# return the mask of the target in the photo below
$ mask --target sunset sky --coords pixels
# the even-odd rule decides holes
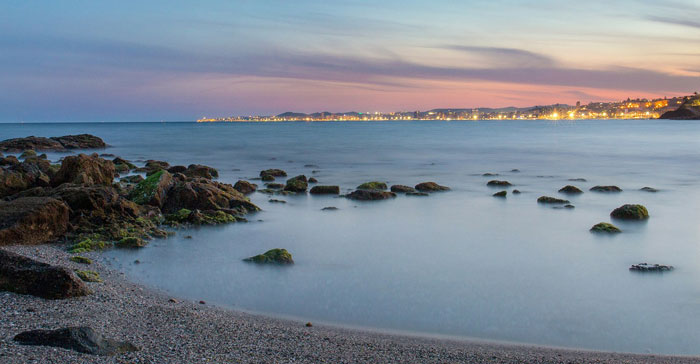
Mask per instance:
[[[626,98],[681,95],[700,90],[700,4],[697,0],[617,1],[449,1],[314,1],[300,0],[198,1],[59,1],[3,0],[0,9],[0,121],[119,121],[192,120],[198,117],[280,113],[286,111],[378,111],[423,110],[440,107],[493,107],[614,100]]]

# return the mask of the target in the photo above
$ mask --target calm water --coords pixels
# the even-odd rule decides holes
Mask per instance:
[[[538,122],[421,122],[234,124],[156,123],[150,124],[0,124],[0,139],[30,135],[50,136],[86,132],[101,136],[113,147],[106,151],[131,160],[164,159],[173,164],[203,163],[218,168],[223,182],[254,178],[262,168],[283,168],[291,175],[321,171],[314,175],[323,184],[339,184],[344,191],[370,179],[410,185],[430,180],[452,187],[453,191],[424,198],[400,196],[396,200],[361,203],[340,198],[304,196],[282,197],[288,204],[270,204],[266,195],[254,194],[251,199],[265,210],[250,218],[251,222],[181,231],[172,239],[156,241],[139,251],[109,251],[117,266],[134,279],[184,297],[237,308],[341,324],[561,346],[621,351],[687,354],[700,353],[700,123],[677,121],[614,121]],[[587,231],[595,223],[609,220],[609,211],[625,203],[643,203],[652,214],[647,223],[618,223],[625,232],[613,237],[593,235]],[[240,260],[276,247],[287,248],[297,263],[289,267],[255,266]],[[558,210],[535,203],[540,195],[558,196],[557,189],[571,183],[587,191],[571,199],[575,210]],[[524,193],[502,200],[490,196],[499,189],[487,188],[485,172],[499,173]],[[676,271],[662,274],[636,274],[627,270],[632,263],[647,262],[674,264]],[[597,194],[586,190],[596,184],[615,184],[626,190],[619,194]],[[637,191],[646,185],[660,189],[658,193]],[[337,211],[320,211],[324,206],[337,206]],[[568,178],[586,178],[588,182],[569,182]]]

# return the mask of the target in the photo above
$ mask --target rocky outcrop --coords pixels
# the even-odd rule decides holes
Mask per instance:
[[[403,185],[393,185],[390,187],[390,191],[396,193],[407,193],[416,192],[416,189],[412,187]]]
[[[143,205],[147,204],[153,206],[162,207],[167,192],[173,183],[173,179],[171,174],[164,170],[159,170],[159,171],[151,175],[136,185],[129,195],[129,198],[136,203]]]
[[[611,212],[610,216],[613,218],[625,220],[644,220],[649,218],[649,214],[647,209],[643,205],[635,204],[626,204],[617,208]]]
[[[338,186],[322,186],[321,185],[317,186],[311,187],[310,194],[324,194],[339,195],[340,193],[340,187]]]
[[[90,294],[89,289],[72,271],[64,267],[54,266],[36,261],[26,257],[0,249],[0,290],[9,291],[21,294],[31,295],[47,299],[60,299],[83,296]]]
[[[622,192],[622,189],[617,186],[612,185],[610,186],[602,186],[598,185],[600,186],[595,186],[591,188],[590,187],[590,191],[599,192]]]
[[[13,340],[23,345],[32,345],[58,347],[82,353],[96,355],[108,356],[121,353],[137,351],[139,349],[130,342],[124,342],[106,339],[89,327],[70,327],[54,330],[33,330],[23,332],[15,336]]]
[[[0,245],[36,245],[53,241],[64,235],[68,228],[69,216],[69,208],[61,201],[46,197],[23,197],[6,202],[0,201]]]
[[[422,192],[433,192],[446,191],[450,190],[450,188],[445,186],[442,186],[434,182],[423,182],[423,183],[416,184],[415,189]]]
[[[84,154],[80,154],[75,156],[68,156],[64,158],[61,167],[51,180],[51,185],[56,186],[64,183],[68,183],[90,185],[111,185],[115,174],[115,170],[114,165],[111,161],[100,158],[97,154],[88,155]]]
[[[21,162],[14,163],[6,168],[0,168],[0,198],[14,194],[35,187],[44,187],[49,185],[51,177],[55,172],[51,165],[47,160],[41,159],[34,157],[30,157]]]
[[[579,194],[583,193],[583,191],[577,187],[572,185],[568,185],[563,187],[557,192],[561,193],[568,194]]]
[[[619,228],[614,225],[609,223],[602,222],[593,226],[590,230],[591,232],[600,233],[620,233],[621,231]]]
[[[163,213],[174,213],[183,208],[191,210],[221,210],[238,214],[245,214],[250,212],[259,211],[258,207],[252,203],[242,194],[235,189],[229,184],[222,183],[203,178],[196,178],[183,181],[176,181],[167,193],[162,209]]]
[[[542,196],[537,199],[537,203],[544,204],[566,204],[570,203],[570,201],[547,196]]]
[[[294,262],[290,253],[285,249],[272,249],[264,253],[244,259],[243,260],[247,262],[251,262],[261,264],[293,264]]]
[[[685,100],[678,109],[671,111],[666,112],[659,117],[659,119],[684,120],[700,120],[700,95],[695,95]]]
[[[86,134],[70,135],[59,137],[54,137],[50,138],[31,136],[23,138],[16,138],[5,140],[0,143],[0,151],[18,152],[26,150],[43,151],[60,151],[68,149],[96,149],[107,147],[102,139],[92,135]]]
[[[393,198],[397,196],[394,192],[390,192],[377,190],[363,190],[359,189],[344,196],[349,199],[362,201],[383,200]]]
[[[239,192],[246,195],[252,193],[256,191],[258,186],[257,185],[244,180],[238,180],[234,185],[233,187]]]

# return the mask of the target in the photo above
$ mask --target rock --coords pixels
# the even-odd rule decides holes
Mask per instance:
[[[297,192],[306,192],[308,185],[306,176],[300,175],[295,177],[288,179],[284,188],[284,191]]]
[[[544,204],[568,204],[570,201],[547,196],[542,196],[537,199],[538,204],[539,203]]]
[[[98,272],[86,270],[76,270],[75,273],[79,278],[85,282],[90,282],[97,283],[102,282],[102,280]]]
[[[34,187],[45,187],[49,185],[51,177],[54,173],[50,162],[34,157],[30,157],[19,163],[10,165],[8,168],[0,168],[0,197],[12,195]]]
[[[512,192],[512,194],[519,194],[522,192],[520,191],[516,189],[515,188]]]
[[[82,353],[95,355],[108,356],[128,352],[138,351],[137,347],[129,342],[122,342],[104,338],[99,334],[89,327],[69,327],[55,330],[33,330],[23,332],[15,336],[13,340],[23,345],[32,345],[58,347]]]
[[[260,172],[260,177],[270,176],[275,177],[286,177],[287,173],[284,171],[280,169],[268,169]]]
[[[387,184],[383,182],[373,181],[371,182],[367,182],[362,184],[357,187],[358,190],[386,190],[387,188]]]
[[[638,263],[640,264],[635,264],[630,267],[629,270],[635,271],[650,272],[656,272],[669,271],[674,269],[674,267],[672,266],[658,264]]]
[[[199,177],[209,179],[218,178],[219,175],[217,170],[211,167],[203,165],[195,164],[190,164],[184,172],[181,172],[188,177]]]
[[[498,197],[505,198],[507,195],[507,191],[504,190],[504,191],[497,192],[493,194],[494,197]]]
[[[333,211],[338,210],[338,208],[333,206],[327,206],[329,207],[325,207],[320,210],[324,211]]]
[[[31,295],[47,299],[60,299],[83,296],[91,293],[85,284],[70,270],[64,267],[54,266],[36,261],[26,257],[0,249],[0,290],[9,291],[21,294]]]
[[[149,176],[138,184],[131,192],[128,198],[138,204],[143,205],[147,204],[152,206],[161,207],[163,205],[167,192],[174,182],[171,174],[164,170],[159,170],[159,171]]]
[[[271,199],[267,201],[270,203],[277,203],[286,204],[286,201],[282,200],[275,199]]]
[[[121,177],[119,181],[122,182],[124,182],[130,184],[137,184],[144,180],[144,178],[140,175],[131,175],[129,176]]]
[[[518,169],[513,169],[509,172],[515,173],[519,173],[521,171]]]
[[[559,193],[570,194],[579,194],[583,193],[583,191],[577,187],[570,185],[568,185],[558,190]]]
[[[238,180],[234,186],[232,187],[238,191],[243,194],[250,194],[256,191],[257,187],[257,185],[244,180]]]
[[[140,248],[144,247],[149,244],[148,243],[147,241],[138,237],[125,237],[115,243],[115,247],[122,248],[132,249],[135,248]]]
[[[675,110],[666,112],[659,117],[659,119],[686,120],[700,120],[700,95],[695,94],[695,95],[686,98],[682,104]]]
[[[294,262],[290,253],[285,249],[271,249],[263,254],[257,255],[249,258],[243,259],[244,261],[262,264],[293,264]]]
[[[51,242],[63,236],[68,229],[69,215],[69,209],[66,204],[56,199],[45,197],[22,197],[6,202],[0,201],[0,245],[36,245]]]
[[[422,192],[431,192],[446,191],[450,190],[450,188],[445,186],[442,186],[434,182],[423,182],[423,183],[416,184],[415,189]]]
[[[60,137],[52,137],[51,139],[55,140],[62,144],[65,149],[101,149],[107,147],[106,143],[100,138],[89,134],[80,134],[78,135],[68,135]]]
[[[595,186],[591,188],[590,187],[590,191],[601,192],[620,192],[623,190],[622,189],[616,186]]]
[[[381,191],[377,190],[365,190],[359,189],[348,194],[344,197],[354,200],[366,201],[375,200],[382,200],[396,197],[396,194],[392,192]]]
[[[416,192],[416,188],[415,190],[413,187],[402,185],[392,185],[390,189],[392,191],[390,192],[401,193],[405,193]]]
[[[658,189],[657,189],[650,187],[644,187],[640,189],[640,191],[651,192],[653,193],[658,192]]]
[[[178,173],[182,173],[186,171],[187,169],[187,167],[179,165],[175,166],[173,166],[168,168],[167,171],[172,174]]]
[[[192,211],[184,208],[174,213],[165,216],[166,224],[175,225],[181,224],[202,225],[215,225],[236,222],[238,219],[233,215],[222,210],[216,210],[218,211],[210,210],[204,211],[196,210]]]
[[[269,189],[283,189],[284,187],[284,185],[279,183],[266,183],[265,186]]]
[[[19,165],[20,163],[20,161],[14,156],[8,156],[1,159],[0,160],[0,166],[12,166]]]
[[[66,149],[61,143],[53,139],[42,137],[28,136],[30,137],[8,139],[0,142],[0,151],[11,152],[20,152],[24,150],[33,150],[37,151],[48,150],[53,150],[58,151]]]
[[[586,182],[588,181],[584,178],[570,178],[572,179],[568,179],[568,181],[577,182]]]
[[[115,170],[114,165],[111,161],[100,158],[97,154],[88,155],[82,154],[74,156],[69,156],[65,157],[59,170],[51,180],[51,185],[56,186],[65,183],[92,185],[111,185],[115,174]]]
[[[497,173],[489,173],[491,172],[482,174],[483,177],[490,177],[499,176],[499,174]]]
[[[167,193],[162,209],[163,213],[173,213],[183,208],[191,210],[213,211],[222,210],[227,213],[241,215],[260,210],[257,206],[249,201],[249,199],[235,189],[231,185],[202,178],[195,178],[187,181],[176,181]]]
[[[81,256],[74,256],[69,258],[70,261],[81,264],[90,265],[92,264],[92,260],[89,258]]]
[[[202,300],[201,299],[198,303],[202,305],[206,304],[206,302]]]
[[[312,177],[310,179],[309,177],[308,183],[318,183],[318,180],[316,178]]]
[[[429,196],[429,194],[425,192],[408,192],[407,191],[406,196],[415,196],[422,197]]]
[[[135,165],[130,162],[119,157],[115,157],[112,161],[115,166],[115,170],[121,173],[127,172],[129,171],[137,168]]]
[[[275,180],[275,177],[271,175],[263,175],[261,178],[262,181],[268,181],[266,182],[273,181]]]
[[[643,220],[649,218],[649,214],[647,210],[643,205],[635,204],[626,204],[620,207],[619,207],[612,211],[610,215],[612,218],[628,220]]]
[[[321,185],[317,186],[311,187],[310,194],[326,194],[339,195],[340,193],[340,187],[338,186],[322,186]]]
[[[24,159],[33,157],[37,157],[37,153],[33,150],[29,149],[31,150],[25,150],[24,153],[23,151],[19,157],[20,159]]]
[[[512,186],[511,182],[505,181],[496,180],[492,180],[487,183],[487,186],[496,186],[501,187],[508,186]]]
[[[304,168],[321,168],[317,165],[313,164],[306,164],[305,163]]]
[[[602,233],[618,233],[622,232],[619,228],[609,223],[602,222],[593,226],[590,230],[591,232]]]
[[[308,322],[304,325],[307,327],[311,327],[314,325],[310,322]]]

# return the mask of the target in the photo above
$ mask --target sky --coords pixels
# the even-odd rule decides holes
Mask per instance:
[[[132,1],[128,0],[74,1],[1,0],[0,7],[0,121],[130,121],[193,120],[204,116],[269,115],[285,112],[408,111],[452,107],[497,107],[619,100],[628,98],[685,95],[700,90],[700,4],[697,0],[479,1],[458,0],[316,1],[306,0]]]

